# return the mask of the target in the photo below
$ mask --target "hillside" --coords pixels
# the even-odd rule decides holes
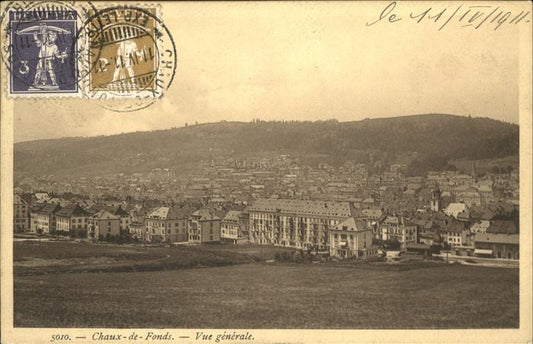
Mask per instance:
[[[334,163],[341,163],[349,159],[359,162],[368,162],[369,158],[387,163],[401,161],[409,163],[413,174],[421,173],[425,170],[443,168],[450,160],[465,159],[493,159],[518,154],[519,126],[486,118],[475,118],[447,115],[432,114],[380,119],[372,119],[350,122],[325,121],[309,122],[220,122],[159,131],[143,132],[85,138],[67,138],[16,143],[14,148],[16,173],[33,175],[54,174],[102,174],[114,172],[132,172],[148,170],[157,167],[166,167],[178,169],[193,165],[200,160],[223,156],[257,156],[273,153],[297,154],[305,162],[314,163],[319,160]]]

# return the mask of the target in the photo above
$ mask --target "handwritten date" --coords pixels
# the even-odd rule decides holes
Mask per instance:
[[[405,20],[414,22],[418,24],[424,21],[430,21],[439,24],[439,31],[444,29],[447,25],[454,24],[464,27],[472,27],[477,30],[483,26],[487,26],[497,30],[504,24],[511,25],[515,25],[521,22],[530,22],[530,11],[525,11],[515,12],[507,11],[499,6],[487,5],[475,5],[467,6],[460,4],[453,8],[444,7],[440,8],[429,7],[419,12],[412,11],[406,16],[400,15],[397,9],[397,3],[394,1],[388,4],[380,13],[377,19],[367,22],[365,26],[372,26],[381,22],[390,23],[394,23]]]

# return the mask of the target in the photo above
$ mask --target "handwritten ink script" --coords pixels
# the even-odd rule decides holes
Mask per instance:
[[[394,0],[386,6],[379,14],[377,18],[367,22],[365,26],[372,26],[381,23],[393,24],[402,21],[407,21],[419,24],[423,22],[432,22],[438,25],[438,31],[442,30],[448,26],[455,25],[462,27],[470,27],[477,30],[483,27],[487,27],[497,30],[504,25],[516,25],[521,22],[530,23],[530,11],[513,12],[496,5],[471,5],[459,4],[453,7],[440,7],[434,6],[428,7],[420,11],[402,11]]]

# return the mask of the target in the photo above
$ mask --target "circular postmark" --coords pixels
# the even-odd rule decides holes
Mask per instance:
[[[83,79],[82,92],[84,97],[97,100],[98,105],[112,111],[123,112],[137,111],[146,108],[162,97],[164,92],[172,83],[176,70],[177,56],[173,38],[167,27],[160,18],[157,6],[144,8],[133,6],[125,5],[111,7],[98,10],[88,17],[85,24],[80,31],[80,36],[86,36],[88,50],[84,57],[86,59],[83,64],[88,72]]]
[[[84,41],[77,39],[78,30],[83,24],[88,13],[97,10],[91,2],[63,1],[14,1],[7,4],[0,16],[0,21],[3,31],[3,40],[8,43],[2,46],[2,59],[8,73],[9,86],[7,91],[12,95],[27,95],[32,96],[52,94],[57,97],[63,94],[79,94],[79,84],[84,76],[79,67],[80,58],[86,50]]]

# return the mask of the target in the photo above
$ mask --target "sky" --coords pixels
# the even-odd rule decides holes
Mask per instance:
[[[14,142],[62,137],[108,135],[126,132],[166,129],[196,122],[203,123],[223,120],[250,121],[255,118],[266,120],[315,120],[336,118],[340,121],[430,113],[443,113],[477,117],[488,117],[518,124],[519,114],[519,25],[504,25],[498,31],[489,26],[478,29],[452,24],[439,31],[439,25],[427,20],[419,24],[407,19],[391,24],[383,20],[371,26],[365,24],[377,19],[389,2],[257,3],[208,3],[171,2],[161,4],[162,19],[173,36],[177,51],[177,68],[173,83],[162,98],[146,109],[129,113],[120,113],[106,110],[95,100],[61,98],[47,99],[16,99],[14,114]],[[429,7],[444,8],[446,4],[453,10],[457,3],[425,3],[398,3],[395,13],[406,18],[411,11],[419,12]],[[512,3],[508,3],[509,11],[520,12]]]

